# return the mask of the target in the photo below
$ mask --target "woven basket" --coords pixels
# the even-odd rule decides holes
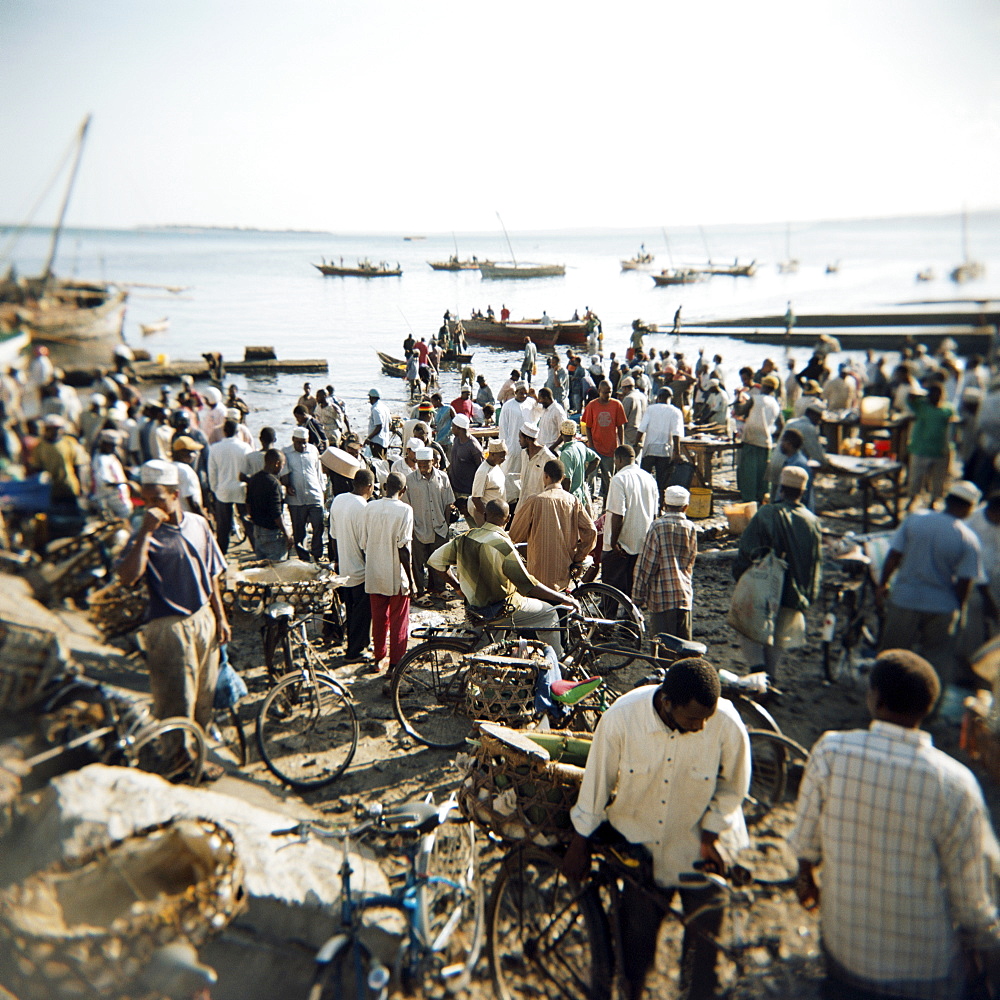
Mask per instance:
[[[584,771],[582,766],[560,762],[550,748],[550,760],[545,761],[530,753],[523,752],[492,736],[478,726],[475,739],[479,742],[467,765],[467,775],[458,794],[459,807],[466,818],[506,841],[513,842],[528,840],[545,847],[569,842],[573,833],[569,813],[577,798]],[[590,735],[560,732],[547,735],[547,740],[553,736],[590,739]],[[512,735],[531,738],[532,732],[520,732]]]
[[[68,659],[56,635],[49,630],[0,620],[0,712],[21,712],[36,700],[49,680],[67,667]]]
[[[105,638],[113,638],[133,631],[143,624],[148,605],[148,593],[145,587],[128,588],[117,581],[90,595],[88,617],[101,631]]]
[[[17,980],[12,984],[24,1000],[101,999],[121,994],[149,960],[155,949],[185,936],[196,948],[223,929],[246,906],[243,875],[230,834],[210,820],[174,820],[146,829],[75,859],[59,862],[0,893],[0,944],[12,957]]]
[[[322,612],[330,606],[336,588],[346,582],[346,578],[337,576],[328,571],[319,570],[310,564],[301,565],[291,561],[272,563],[265,561],[244,564],[237,575],[232,589],[233,601],[240,610],[253,615],[261,614],[269,603],[283,601],[293,605],[298,613]],[[318,575],[313,579],[281,579],[286,572],[293,572],[296,568],[309,570]],[[228,601],[230,590],[222,596]]]

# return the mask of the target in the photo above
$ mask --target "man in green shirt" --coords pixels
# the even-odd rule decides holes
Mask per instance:
[[[809,482],[808,471],[796,466],[786,466],[780,473],[778,501],[760,508],[740,537],[738,553],[733,565],[733,577],[738,580],[749,567],[760,550],[771,549],[787,563],[780,608],[776,624],[774,645],[765,646],[739,635],[743,656],[751,671],[765,669],[773,679],[781,663],[783,649],[794,631],[799,615],[806,611],[819,594],[821,574],[821,532],[819,519],[801,501]]]
[[[601,457],[583,442],[577,439],[578,426],[574,420],[566,419],[560,426],[560,435],[554,447],[558,457],[562,462],[569,482],[568,491],[575,496],[589,509],[590,501],[585,484],[595,472]]]
[[[944,495],[944,485],[951,462],[952,448],[949,438],[949,425],[954,418],[954,409],[945,402],[943,388],[939,382],[929,385],[926,395],[917,395],[912,388],[906,404],[915,415],[908,446],[910,459],[908,480],[909,510],[913,509],[925,484],[929,484],[932,508]]]

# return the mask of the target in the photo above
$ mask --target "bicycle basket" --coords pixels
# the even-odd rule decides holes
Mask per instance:
[[[335,575],[328,569],[296,560],[288,560],[283,562],[250,564],[229,577],[229,583],[234,584],[235,602],[240,609],[251,614],[260,614],[268,604],[277,601],[285,601],[293,605],[298,613],[323,611],[330,605],[334,590],[347,582],[347,578]]]
[[[129,588],[117,581],[90,595],[88,619],[99,628],[105,638],[109,639],[133,631],[143,624],[148,606],[148,593],[145,586]]]
[[[470,718],[502,723],[514,727],[525,725],[537,716],[534,705],[538,673],[548,667],[544,655],[544,645],[538,642],[510,639],[483,648],[467,658],[468,666],[464,695],[465,701],[465,714]]]
[[[67,670],[68,659],[56,635],[49,630],[0,620],[0,712],[19,712],[37,700],[47,683],[58,673]]]
[[[573,832],[569,812],[578,795],[592,736],[564,731],[545,733],[519,731],[488,723],[481,723],[476,726],[475,749],[466,764],[467,773],[458,795],[459,807],[466,818],[506,841],[530,840],[542,847],[570,841]]]
[[[18,993],[24,1000],[84,998],[91,1000],[119,995],[146,964],[155,949],[184,936],[197,948],[224,928],[246,905],[243,874],[230,833],[213,821],[201,820],[170,820],[72,859],[64,860],[0,892],[0,945],[11,955]]]

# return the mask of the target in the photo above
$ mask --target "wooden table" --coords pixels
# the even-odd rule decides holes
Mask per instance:
[[[895,460],[906,466],[908,459],[908,441],[910,425],[915,418],[911,413],[893,415],[888,420],[875,423],[862,423],[859,428],[859,434],[863,441],[867,442],[873,438],[876,432],[886,430],[890,435],[890,453],[895,456]]]
[[[686,459],[691,462],[695,470],[695,477],[703,488],[712,489],[712,460],[715,455],[728,451],[734,451],[740,447],[740,443],[728,438],[682,438],[680,442],[681,452]]]
[[[883,507],[894,528],[899,524],[901,478],[904,467],[902,462],[884,458],[856,457],[829,454],[827,458],[826,471],[855,479],[862,488],[862,532],[868,534],[871,504],[876,503]]]

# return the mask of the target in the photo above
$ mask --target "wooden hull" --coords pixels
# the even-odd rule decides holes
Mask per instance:
[[[649,255],[645,258],[633,258],[626,260],[620,260],[621,270],[647,270],[652,267],[655,259],[653,255]]]
[[[104,301],[97,305],[77,307],[64,302],[45,300],[38,306],[20,306],[17,311],[22,326],[29,332],[32,344],[47,346],[52,363],[66,372],[99,367],[114,367],[114,349],[124,342],[122,335],[126,305],[127,293],[120,290],[111,290]]]
[[[696,283],[705,279],[705,275],[695,270],[668,270],[652,276],[654,283],[658,286],[667,286],[691,284]]]
[[[436,271],[450,271],[479,270],[481,262],[475,261],[463,261],[452,262],[454,261],[441,262],[436,262],[428,261],[429,266]],[[490,264],[491,262],[487,261],[482,263]]]
[[[496,263],[483,261],[480,265],[481,274],[484,279],[493,280],[539,278],[565,275],[565,265],[559,264],[532,264],[528,263],[516,264],[512,262]]]
[[[258,360],[225,361],[226,372],[234,372],[250,375],[272,375],[280,373],[303,374],[321,374],[329,372],[329,363],[324,359],[256,359]],[[142,379],[159,382],[177,381],[186,375],[199,379],[208,379],[210,375],[207,363],[203,360],[191,361],[179,360],[162,364],[152,361],[137,361],[132,363],[137,375]]]
[[[554,347],[559,332],[556,327],[543,327],[530,323],[504,323],[494,320],[467,319],[462,321],[467,338],[500,345],[516,347],[523,345],[524,336],[529,336],[539,349]],[[453,320],[450,325],[453,332],[456,325]]]
[[[169,327],[169,320],[165,318],[149,324],[140,324],[140,330],[143,336],[149,336],[157,333],[166,331]]]
[[[385,269],[375,268],[342,267],[322,264],[314,265],[324,276],[353,276],[367,278],[402,276],[402,268]]]

